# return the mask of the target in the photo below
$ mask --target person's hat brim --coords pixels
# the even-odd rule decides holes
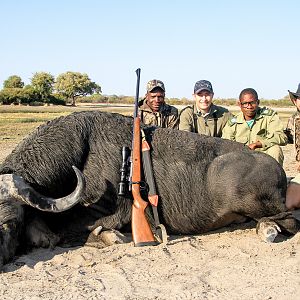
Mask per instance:
[[[206,88],[201,88],[197,90],[193,93],[196,94],[197,94],[203,91],[209,91],[207,92],[212,93],[214,92],[210,89]]]
[[[288,89],[290,99],[293,103],[294,102],[296,98],[300,98],[300,93],[296,93],[292,92],[289,90]]]

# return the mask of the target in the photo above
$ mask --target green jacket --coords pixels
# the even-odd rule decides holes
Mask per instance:
[[[287,137],[284,132],[284,127],[278,115],[274,110],[263,107],[264,108],[259,107],[256,114],[254,119],[254,123],[250,129],[245,120],[242,111],[234,117],[229,120],[223,130],[222,138],[233,140],[248,145],[257,141],[259,141],[263,144],[261,150],[265,150],[269,148],[274,145],[278,145],[283,146],[287,144]]]
[[[149,106],[148,105],[146,101],[142,100],[140,101],[139,102],[139,108],[140,112],[141,120],[144,124],[149,125],[157,126],[165,128],[178,128],[178,109],[173,106],[167,105],[169,104],[164,104],[160,107],[160,111],[158,112],[153,112]]]
[[[204,116],[199,112],[197,110],[196,105],[188,106],[181,111],[179,118],[179,129],[186,131],[194,132],[211,136],[221,137],[222,131],[228,120],[233,115],[225,108],[212,104],[211,108],[208,114]]]

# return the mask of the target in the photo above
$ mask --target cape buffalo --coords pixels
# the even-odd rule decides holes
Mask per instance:
[[[58,118],[39,127],[21,142],[2,164],[0,168],[0,201],[0,265],[11,259],[19,248],[27,242],[36,246],[53,246],[60,241],[74,243],[80,239],[79,231],[86,232],[99,228],[115,230],[121,229],[130,222],[132,201],[130,195],[124,197],[118,196],[118,186],[122,161],[121,150],[123,146],[131,147],[133,119],[117,114],[95,112],[81,112]],[[258,224],[272,224],[273,231],[282,230],[295,235],[300,225],[287,210],[285,206],[285,198],[287,185],[285,172],[279,164],[270,156],[251,150],[239,143],[177,130],[162,128],[145,128],[145,133],[151,144],[151,150],[153,169],[159,196],[159,215],[169,234],[194,234],[206,232],[229,224],[245,217],[259,221]],[[72,166],[76,166],[84,175],[85,181],[77,170],[73,171]],[[271,231],[271,241],[275,235]],[[55,214],[50,212],[65,211]]]

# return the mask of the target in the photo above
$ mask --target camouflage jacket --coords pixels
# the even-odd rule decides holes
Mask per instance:
[[[165,128],[178,128],[178,109],[173,106],[167,104],[163,104],[160,108],[160,112],[153,112],[145,100],[141,100],[139,103],[139,108],[140,112],[141,120],[144,124],[149,125],[157,126]]]
[[[225,108],[212,104],[212,105],[208,114],[204,116],[199,112],[197,110],[196,105],[188,106],[181,111],[179,119],[179,129],[181,130],[199,133],[200,134],[204,134],[210,136],[221,137],[222,131],[228,120],[233,115]]]
[[[233,140],[248,145],[257,141],[259,141],[263,144],[261,150],[265,150],[276,144],[283,146],[287,144],[287,137],[284,132],[284,128],[282,123],[278,115],[274,110],[263,107],[264,108],[259,107],[254,119],[254,122],[251,128],[248,125],[245,120],[242,111],[234,117],[229,120],[223,130],[222,138]]]
[[[297,110],[288,120],[288,122],[286,127],[285,132],[288,138],[288,142],[290,143],[294,143],[295,129],[295,119],[298,118],[296,119],[300,118],[300,112],[298,111]]]

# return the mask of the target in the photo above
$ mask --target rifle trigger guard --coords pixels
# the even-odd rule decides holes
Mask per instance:
[[[140,185],[140,189],[143,190],[148,190],[148,184],[144,181],[137,181],[135,182],[130,182],[131,186],[133,184],[139,184]]]

